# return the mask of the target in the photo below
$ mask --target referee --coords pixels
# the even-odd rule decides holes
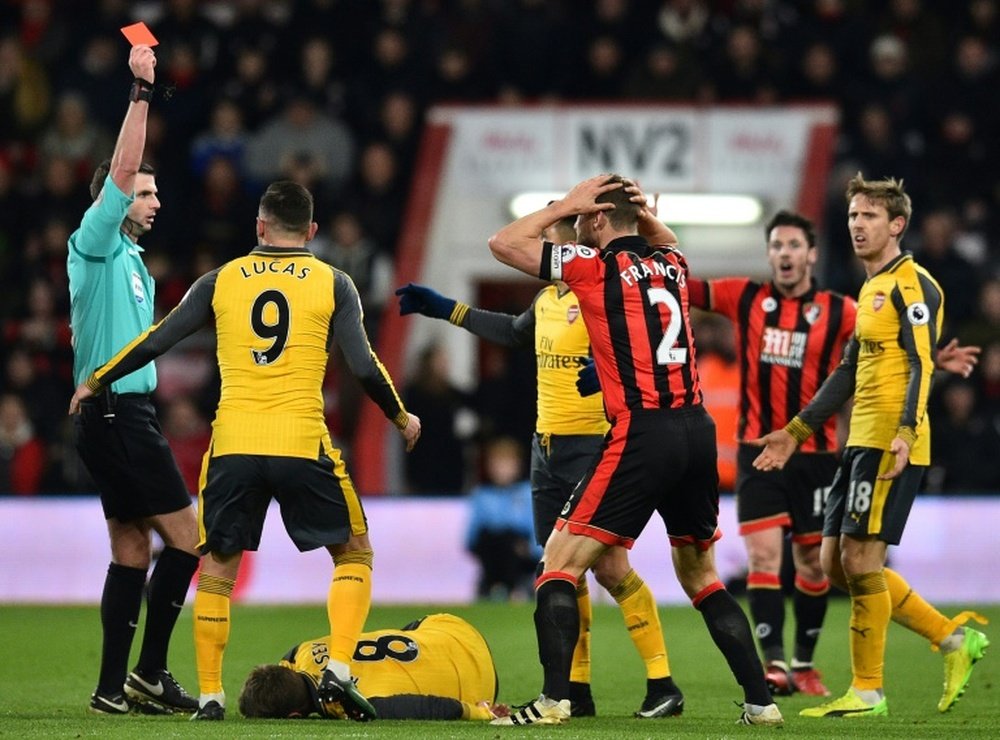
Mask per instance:
[[[93,713],[126,714],[135,709],[153,713],[197,710],[197,703],[167,671],[167,654],[170,637],[198,563],[196,518],[189,495],[160,427],[149,395],[156,387],[156,368],[149,362],[113,384],[102,394],[82,404],[74,419],[75,445],[99,490],[111,544],[111,558],[101,599],[103,639],[99,682],[89,704]],[[128,109],[111,159],[99,164],[89,188],[94,199],[68,243],[68,269],[74,354],[74,378],[79,384],[152,323],[154,284],[143,262],[137,240],[151,229],[159,205],[153,169],[142,161],[156,59],[150,46],[140,45],[132,48],[128,63],[135,78],[129,94]],[[146,588],[147,613],[140,655],[135,669],[126,676],[129,654]],[[155,530],[166,545],[146,586],[146,575],[151,562],[151,530]]]

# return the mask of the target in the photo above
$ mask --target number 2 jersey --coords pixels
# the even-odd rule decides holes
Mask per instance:
[[[589,336],[608,417],[613,421],[621,414],[644,409],[665,409],[701,405],[702,397],[695,360],[694,339],[690,328],[686,262],[681,253],[672,247],[651,245],[641,235],[618,237],[600,251],[578,244],[555,245],[544,243],[540,275],[543,280],[564,280],[578,297]]]
[[[369,344],[362,322],[363,313],[356,287],[347,275],[312,255],[307,249],[260,246],[198,279],[178,306],[160,322],[136,338],[93,375],[89,383],[95,390],[145,364],[214,318],[217,337],[217,356],[221,377],[221,395],[213,426],[212,455],[249,454],[317,458],[322,446],[332,447],[324,420],[322,388],[331,342],[337,341],[351,369],[369,395],[398,427],[404,428],[408,417],[390,378]]]

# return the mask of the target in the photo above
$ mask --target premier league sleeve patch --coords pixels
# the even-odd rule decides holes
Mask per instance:
[[[926,303],[920,302],[908,305],[906,309],[906,315],[909,322],[915,326],[921,326],[927,324],[930,319],[930,311]]]

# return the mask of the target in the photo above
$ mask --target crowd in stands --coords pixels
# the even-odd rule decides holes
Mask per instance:
[[[157,92],[149,114],[146,159],[155,166],[162,208],[141,247],[156,284],[159,315],[177,303],[196,276],[253,247],[255,205],[264,184],[281,176],[305,183],[316,196],[319,230],[313,251],[351,274],[360,289],[373,338],[382,309],[393,310],[393,259],[425,111],[439,101],[514,105],[540,101],[611,101],[780,104],[791,101],[833,100],[842,114],[831,181],[813,185],[829,192],[820,275],[826,286],[855,295],[862,276],[845,237],[844,182],[860,168],[868,177],[902,176],[919,213],[904,242],[945,288],[948,339],[983,345],[983,359],[971,378],[938,382],[933,401],[935,463],[927,484],[934,491],[1000,491],[1000,195],[1000,0],[258,0],[93,0],[83,19],[74,0],[9,0],[0,9],[0,491],[21,494],[93,491],[75,453],[66,407],[73,389],[66,269],[67,238],[89,204],[88,184],[96,163],[110,155],[128,97],[127,45],[118,28],[143,19],[158,37]],[[445,432],[432,431],[432,417],[469,410],[480,415],[478,429],[490,429],[488,389],[505,387],[504,372],[517,372],[517,358],[502,357],[478,389],[451,389],[446,362],[429,350],[425,359],[443,378],[418,371],[405,389],[411,410],[425,419],[423,446],[456,462],[422,467],[453,479],[425,481],[410,472],[409,491],[467,491],[476,483],[476,455],[454,418],[439,419]],[[194,336],[158,363],[160,418],[186,473],[196,470],[219,388],[211,334]],[[343,381],[334,357],[326,389],[331,430],[349,451],[357,413],[358,389]],[[491,405],[528,404],[520,418],[533,418],[533,396],[520,384],[521,392]]]

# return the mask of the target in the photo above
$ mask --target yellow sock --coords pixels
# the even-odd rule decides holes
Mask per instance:
[[[330,630],[329,659],[349,664],[355,651],[357,641],[365,623],[371,605],[373,551],[368,549],[344,553],[334,557],[334,572],[327,600],[327,608]]]
[[[650,588],[634,570],[630,570],[618,585],[609,591],[620,606],[629,635],[645,664],[648,679],[664,678],[670,675],[669,663],[656,603]]]
[[[873,690],[882,689],[886,637],[892,609],[892,602],[883,572],[877,571],[847,577],[851,599],[850,640],[853,679],[852,686],[859,690]]]
[[[592,617],[592,607],[587,580],[585,576],[581,576],[577,585],[577,600],[580,618],[580,628],[578,638],[573,654],[569,681],[589,684],[591,679],[591,659],[590,640]]]
[[[230,634],[230,599],[236,580],[200,573],[193,608],[193,619],[195,652],[200,694],[213,694],[222,693],[222,668],[223,656]]]
[[[955,630],[951,621],[914,591],[902,576],[889,568],[884,569],[885,578],[892,600],[892,619],[908,629],[928,639],[932,644],[937,645]]]

